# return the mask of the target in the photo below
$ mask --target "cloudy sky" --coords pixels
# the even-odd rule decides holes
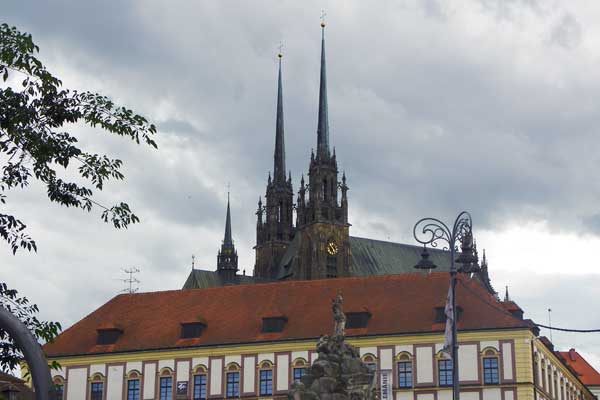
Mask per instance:
[[[274,144],[277,46],[284,41],[283,75],[287,161],[297,189],[300,173],[307,172],[310,150],[316,143],[321,8],[327,10],[327,50],[331,140],[336,148],[340,167],[348,175],[351,228],[352,235],[410,243],[413,224],[421,217],[433,215],[450,222],[462,208],[472,211],[479,248],[486,248],[494,286],[503,293],[505,285],[530,318],[545,324],[551,307],[553,325],[570,328],[600,328],[600,266],[594,254],[600,246],[600,186],[596,172],[600,162],[600,26],[600,3],[587,1],[533,0],[404,0],[372,3],[343,1],[214,1],[106,1],[4,2],[2,21],[31,33],[41,49],[40,57],[68,88],[96,90],[149,117],[159,125],[158,152],[90,128],[73,128],[84,148],[123,159],[126,181],[109,184],[96,200],[108,205],[126,199],[143,222],[125,231],[117,231],[99,221],[99,211],[88,214],[49,203],[39,185],[10,193],[8,210],[22,217],[39,246],[38,253],[12,256],[7,245],[0,247],[4,280],[40,305],[43,318],[61,321],[66,328],[108,300],[124,287],[122,268],[139,267],[142,291],[180,288],[190,271],[192,253],[198,267],[213,269],[223,232],[227,184],[231,183],[233,227],[241,268],[252,273],[256,201],[264,191]],[[600,369],[600,334],[552,334],[558,349],[577,348]]]

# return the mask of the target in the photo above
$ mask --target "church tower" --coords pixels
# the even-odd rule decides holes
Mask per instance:
[[[295,229],[293,225],[293,191],[291,179],[291,173],[286,180],[283,104],[282,91],[282,71],[281,66],[282,54],[278,53],[279,63],[275,143],[273,179],[269,173],[265,199],[266,203],[263,207],[262,198],[258,201],[256,239],[256,261],[254,271],[255,277],[271,278],[275,275],[278,265],[295,233]]]
[[[222,282],[225,284],[234,282],[236,274],[238,270],[238,256],[232,239],[231,220],[229,193],[228,194],[227,210],[224,239],[222,245],[217,257],[217,272]]]
[[[324,35],[325,23],[321,22],[322,38],[317,136],[317,153],[312,152],[308,175],[309,181],[307,186],[302,178],[297,203],[297,229],[300,236],[299,265],[293,278],[298,279],[312,279],[331,278],[349,276],[349,235],[348,210],[346,177],[343,175],[341,182],[338,181],[338,170],[335,149],[330,152],[325,51],[325,44]]]

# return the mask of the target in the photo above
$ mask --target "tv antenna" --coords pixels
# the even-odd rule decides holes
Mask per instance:
[[[140,282],[134,275],[140,272],[140,268],[133,267],[128,269],[124,268],[121,270],[126,274],[128,274],[128,278],[120,279],[123,282],[129,286],[125,288],[120,292],[131,294],[138,292],[140,286],[134,286],[135,284],[139,284]]]

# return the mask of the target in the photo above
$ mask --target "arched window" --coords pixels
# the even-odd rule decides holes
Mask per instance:
[[[89,384],[90,400],[103,400],[103,397],[105,389],[105,379],[103,375],[99,373],[95,373],[89,380]]]
[[[240,393],[239,389],[240,377],[240,371],[241,369],[239,365],[235,363],[230,363],[225,369],[226,375],[225,380],[226,390],[225,390],[227,398],[235,398],[239,397]]]
[[[492,348],[488,348],[483,350],[482,355],[482,361],[484,381],[484,385],[495,385],[499,384],[499,358],[498,354],[496,350]]]
[[[541,379],[540,384],[543,389],[546,390],[547,387],[546,382],[547,375],[546,374],[546,365],[545,360],[542,360],[541,365],[541,370],[540,375],[541,373]]]
[[[325,179],[323,179],[323,184],[322,188],[323,194],[323,200],[327,200],[328,198],[328,196],[327,191],[328,193],[327,180]]]
[[[166,367],[160,371],[159,378],[159,400],[171,400],[173,397],[173,372],[170,368]]]
[[[308,363],[305,359],[301,358],[298,358],[292,362],[292,366],[293,370],[292,372],[293,380],[294,382],[298,382],[305,375],[306,375],[308,367]]]
[[[64,394],[65,380],[62,376],[55,376],[53,379],[53,383],[57,394],[56,398],[57,400],[61,400],[64,398]]]
[[[192,383],[193,381],[192,400],[207,400],[207,369],[204,365],[200,365],[193,369]]]
[[[398,355],[396,364],[397,368],[398,380],[398,388],[402,389],[413,388],[413,361],[411,356],[409,353],[403,352]]]
[[[127,400],[141,400],[141,374],[135,370],[128,373],[126,377],[126,382]]]
[[[377,358],[373,355],[369,353],[365,354],[361,358],[364,364],[372,371],[376,371],[377,369]]]
[[[259,386],[258,390],[260,396],[271,396],[273,393],[273,364],[269,361],[263,361],[259,366]]]

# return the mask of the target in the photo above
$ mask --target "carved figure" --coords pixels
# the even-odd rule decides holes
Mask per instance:
[[[343,311],[343,296],[339,292],[335,299],[332,300],[332,307],[334,319],[334,332],[333,336],[336,338],[343,338],[345,335],[345,331],[346,317]]]

